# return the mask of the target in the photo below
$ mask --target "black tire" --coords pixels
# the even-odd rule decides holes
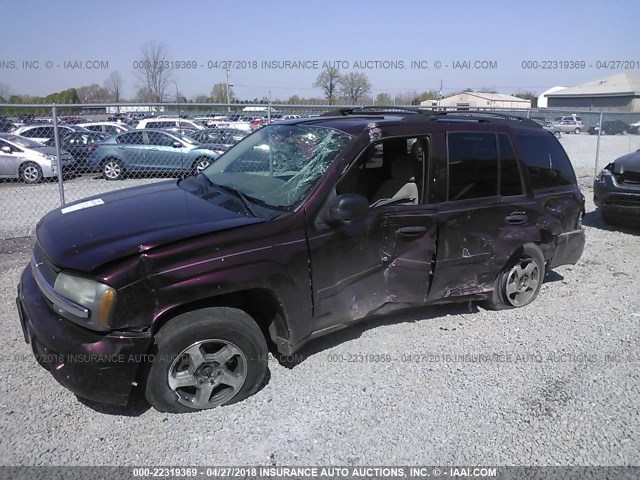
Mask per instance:
[[[581,130],[580,128],[575,128],[574,133],[576,134],[580,134]]]
[[[43,181],[43,173],[41,167],[37,164],[33,162],[27,162],[21,166],[19,171],[19,175],[22,180],[23,181],[28,184],[34,184],[39,183]]]
[[[241,310],[223,307],[200,309],[179,315],[161,328],[154,338],[154,358],[148,364],[145,388],[146,399],[158,411],[173,413],[186,413],[233,403],[243,400],[258,390],[266,374],[268,359],[266,342],[262,332],[253,319]],[[190,351],[196,350],[205,361],[194,363]],[[171,388],[170,381],[179,382],[178,377],[191,384]],[[233,378],[234,385],[225,383],[225,378]]]
[[[111,181],[120,180],[124,177],[125,171],[123,163],[119,159],[113,158],[107,158],[103,163],[101,169],[104,177],[107,181]]]
[[[538,294],[543,283],[545,272],[545,264],[544,257],[539,247],[533,243],[529,243],[524,245],[512,261],[507,264],[498,275],[495,280],[492,296],[484,302],[484,307],[493,310],[498,310],[522,307],[534,301]],[[527,274],[528,280],[523,280],[524,277],[518,278],[513,277],[518,275],[518,266],[523,272],[526,272],[528,265],[533,265],[532,271]],[[525,290],[521,292],[509,292],[509,286],[520,282],[522,280],[522,286]],[[522,295],[519,301],[515,301],[519,294]]]
[[[198,158],[197,158],[192,167],[192,172],[195,176],[196,175],[200,173],[206,168],[213,163],[213,160],[209,157],[200,157]]]

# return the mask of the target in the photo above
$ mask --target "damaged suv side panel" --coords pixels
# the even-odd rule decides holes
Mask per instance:
[[[482,112],[430,112],[395,107],[387,111],[366,109],[341,111],[332,116],[292,120],[264,127],[244,139],[197,176],[109,193],[49,214],[38,225],[35,252],[19,283],[17,304],[25,339],[38,352],[65,354],[65,361],[44,365],[68,388],[82,396],[109,403],[127,403],[134,382],[141,384],[148,401],[160,411],[185,412],[236,402],[256,392],[266,373],[269,343],[284,354],[295,352],[311,339],[374,314],[412,305],[477,300],[494,309],[521,307],[536,299],[548,268],[578,261],[584,247],[584,232],[580,225],[585,205],[567,155],[552,134],[526,119]],[[127,352],[134,360],[123,363],[84,362],[80,365],[66,358],[96,352]],[[144,361],[150,353],[156,360]]]

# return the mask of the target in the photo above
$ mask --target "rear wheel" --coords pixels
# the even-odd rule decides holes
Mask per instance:
[[[115,180],[119,180],[123,178],[124,174],[124,167],[121,161],[117,159],[113,158],[109,158],[103,163],[102,170],[105,179],[110,181]]]
[[[261,330],[252,318],[241,310],[229,308],[208,308],[186,313],[173,319],[160,330],[155,338],[156,355],[149,367],[145,390],[146,398],[153,407],[160,411],[175,413],[192,412],[237,402],[256,392],[265,378],[267,366],[267,345]]]
[[[575,134],[579,134],[581,132],[580,128],[575,128],[574,132]]]
[[[485,303],[488,308],[496,310],[525,306],[535,300],[539,292],[543,282],[545,271],[545,264],[544,257],[538,246],[534,244],[525,244],[520,252],[496,278],[492,295]]]
[[[43,179],[43,173],[41,167],[37,164],[33,162],[28,162],[21,166],[19,174],[21,179],[26,183],[31,184],[40,183]]]

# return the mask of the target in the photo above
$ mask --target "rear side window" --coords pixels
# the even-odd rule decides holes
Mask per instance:
[[[131,132],[124,134],[117,137],[116,138],[117,143],[122,144],[130,144],[141,145],[145,144],[143,134],[142,132]]]
[[[509,138],[506,134],[499,134],[498,138],[500,157],[500,196],[517,196],[523,194],[522,182],[517,160]]]
[[[449,176],[448,201],[452,201],[488,197],[498,195],[498,154],[496,146],[496,136],[492,133],[450,133],[447,138],[448,148]]]
[[[520,148],[522,157],[527,168],[533,190],[538,190],[576,184],[576,177],[572,166],[566,153],[560,144],[552,134],[545,134],[543,135],[518,135],[518,141]]]

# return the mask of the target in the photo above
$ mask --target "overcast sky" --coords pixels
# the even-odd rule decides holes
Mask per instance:
[[[213,84],[226,81],[221,61],[232,61],[229,80],[240,99],[268,96],[285,99],[295,94],[305,97],[321,96],[321,92],[312,86],[324,62],[349,62],[348,70],[366,73],[375,93],[438,90],[442,81],[444,94],[465,88],[492,89],[502,93],[529,91],[539,93],[555,85],[569,86],[618,73],[621,69],[597,69],[597,62],[621,60],[635,62],[634,71],[640,72],[640,1],[467,1],[385,0],[353,1],[315,0],[311,1],[247,0],[132,1],[112,0],[99,2],[83,0],[46,1],[22,0],[5,5],[0,40],[0,82],[9,85],[11,93],[41,95],[94,83],[102,84],[109,73],[118,69],[125,81],[125,97],[134,96],[138,82],[133,69],[143,43],[151,41],[166,43],[172,60],[193,61],[197,68],[175,71],[172,86],[188,97],[209,93]],[[277,60],[317,61],[318,69],[264,68],[262,62]],[[548,63],[549,69],[523,69],[522,61],[585,61],[585,68],[574,69]],[[493,61],[497,68],[453,69],[454,62],[470,61],[472,66],[476,60]],[[430,68],[412,68],[411,61],[420,61]],[[24,68],[24,62],[38,62],[38,69]],[[86,61],[97,61],[95,70],[86,68]],[[353,69],[355,62],[365,62],[362,69]]]

